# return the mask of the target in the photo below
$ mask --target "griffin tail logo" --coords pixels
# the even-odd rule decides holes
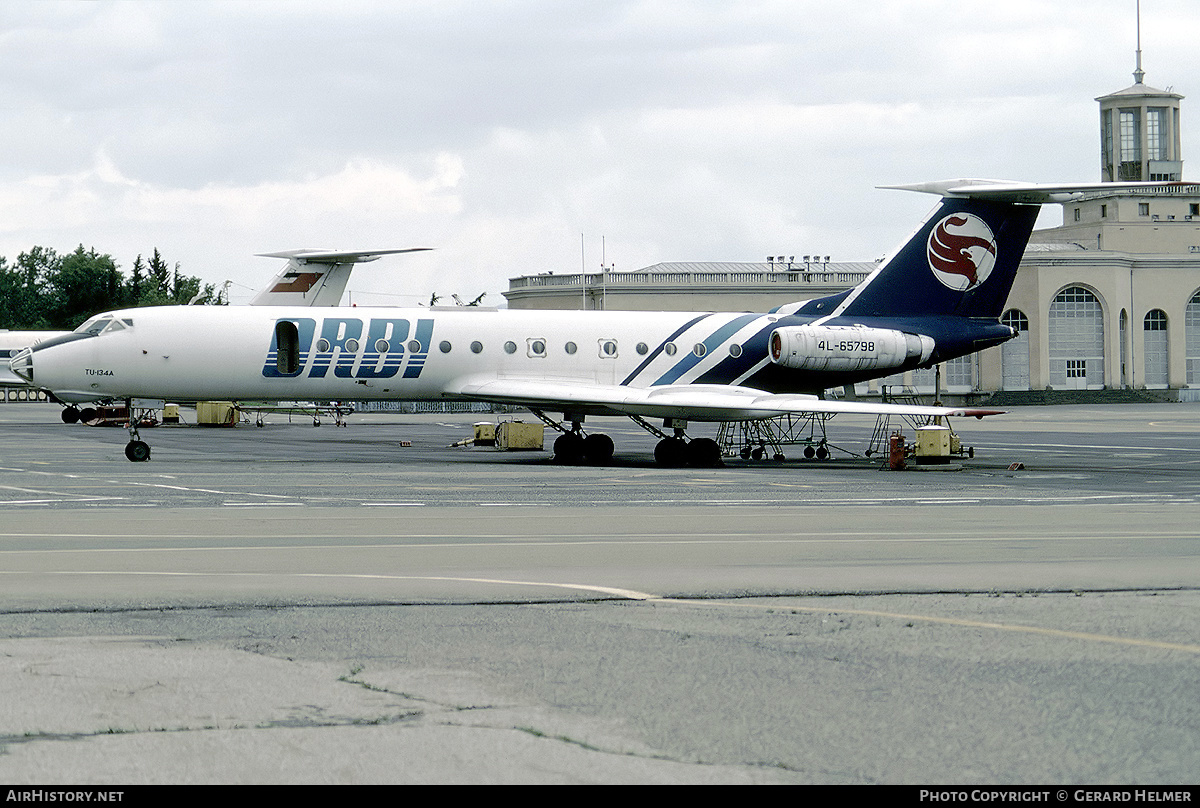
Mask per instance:
[[[965,292],[983,283],[990,273],[995,263],[997,252],[996,240],[989,226],[979,217],[969,213],[955,213],[945,217],[935,225],[929,236],[927,248],[928,263],[936,278],[948,288]]]

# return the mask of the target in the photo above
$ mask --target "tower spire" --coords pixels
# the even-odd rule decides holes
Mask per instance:
[[[1136,39],[1137,43],[1136,54],[1136,64],[1133,76],[1135,80],[1135,84],[1143,84],[1145,72],[1142,68],[1142,54],[1140,38],[1140,0],[1137,0],[1136,9]]]

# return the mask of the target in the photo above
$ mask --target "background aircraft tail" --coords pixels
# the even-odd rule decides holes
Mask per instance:
[[[413,248],[395,250],[336,252],[305,250],[294,250],[260,255],[264,257],[287,258],[289,263],[251,300],[250,305],[285,306],[335,306],[339,304],[355,264],[373,261],[383,255],[423,251],[430,248]]]

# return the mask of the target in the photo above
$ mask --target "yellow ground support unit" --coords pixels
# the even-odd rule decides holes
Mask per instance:
[[[498,423],[495,434],[497,447],[503,451],[526,450],[542,450],[544,445],[544,424],[529,424],[518,421]]]
[[[238,415],[237,410],[232,401],[211,401],[209,402],[197,402],[196,408],[197,412],[197,424],[207,426],[236,426]]]
[[[478,422],[474,424],[474,439],[473,444],[476,446],[494,446],[496,443],[496,424],[489,422]]]
[[[951,452],[951,431],[947,426],[933,425],[916,428],[917,436],[915,454],[918,463],[936,464],[937,463],[949,463]]]

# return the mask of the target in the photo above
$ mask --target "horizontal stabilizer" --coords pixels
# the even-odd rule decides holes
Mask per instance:
[[[407,253],[431,250],[433,248],[408,248],[402,249],[363,251],[325,251],[304,249],[258,254],[258,257],[268,257],[292,259],[300,263],[319,263],[330,264],[353,263],[363,263],[376,260],[381,256],[386,255]]]
[[[1190,188],[1200,194],[1200,184],[1180,181],[1162,182],[1124,182],[1049,184],[983,179],[953,179],[906,185],[878,186],[882,189],[913,191],[938,195],[951,198],[966,198],[1022,204],[1062,203],[1089,193],[1111,193],[1132,190],[1144,191],[1177,188]]]

